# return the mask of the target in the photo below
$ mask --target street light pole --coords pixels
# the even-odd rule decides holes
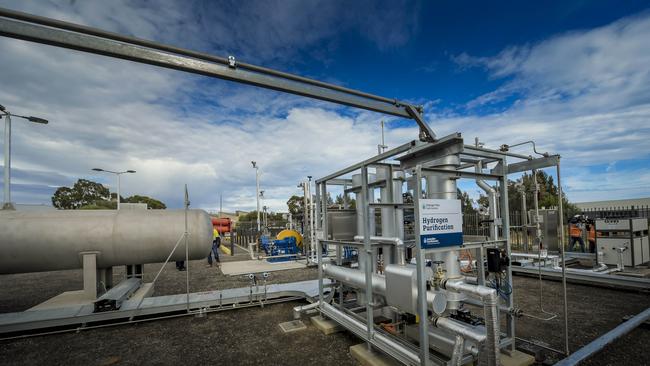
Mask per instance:
[[[5,118],[4,143],[4,171],[3,194],[4,203],[2,209],[15,209],[11,201],[11,116],[22,118],[35,123],[46,124],[50,123],[46,120],[38,117],[17,115],[10,113],[4,106],[0,105],[0,119],[4,114]]]
[[[116,174],[117,176],[117,210],[120,210],[121,194],[120,196],[121,186],[121,180],[120,178],[121,174]]]
[[[117,176],[117,210],[120,210],[120,204],[121,198],[120,200],[121,194],[120,196],[121,190],[121,175],[127,173],[136,173],[136,171],[134,170],[118,171],[112,171],[99,168],[94,168],[91,170],[99,172],[104,172],[114,174]]]
[[[10,168],[11,164],[11,118],[8,113],[5,117],[4,144],[4,181],[3,185],[4,191],[4,202],[3,209],[10,209],[11,207],[10,176],[11,172]]]
[[[258,167],[256,162],[255,161],[251,161],[253,167],[255,168],[256,172],[256,199],[257,221],[257,228],[258,234],[261,230],[260,223],[260,195],[259,174],[259,167]]]

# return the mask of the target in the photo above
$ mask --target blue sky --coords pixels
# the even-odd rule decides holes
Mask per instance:
[[[477,136],[490,148],[534,138],[542,150],[563,155],[563,186],[572,202],[650,196],[650,15],[648,3],[629,1],[525,2],[301,1],[31,1],[0,1],[0,6],[65,20],[223,56],[234,55],[239,60],[304,75],[384,96],[425,104],[427,119],[439,136],[460,131],[469,143]],[[34,203],[47,202],[58,185],[69,185],[80,177],[99,181],[115,189],[113,179],[89,171],[96,166],[111,169],[135,169],[139,173],[124,178],[122,195],[149,194],[177,208],[181,205],[183,183],[188,183],[194,206],[215,209],[222,194],[226,210],[254,208],[254,174],[249,161],[259,161],[266,204],[275,210],[285,210],[287,197],[299,193],[296,184],[307,175],[321,176],[374,154],[379,137],[379,120],[387,121],[387,143],[391,147],[417,137],[414,122],[227,82],[9,39],[0,39],[0,103],[16,113],[42,116],[53,121],[48,127],[14,123],[14,201]],[[474,197],[478,190],[472,185],[463,185]]]

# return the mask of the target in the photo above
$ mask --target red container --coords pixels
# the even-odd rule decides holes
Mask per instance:
[[[211,218],[213,227],[221,234],[227,233],[231,232],[232,222],[230,218],[219,218],[213,217]]]

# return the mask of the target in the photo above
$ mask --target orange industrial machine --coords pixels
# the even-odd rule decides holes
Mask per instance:
[[[213,217],[211,218],[213,227],[218,231],[221,236],[225,233],[230,233],[232,228],[232,220],[229,218],[219,218]]]

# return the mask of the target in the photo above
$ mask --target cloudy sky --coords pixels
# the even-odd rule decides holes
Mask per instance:
[[[563,185],[571,201],[650,197],[650,10],[641,2],[614,1],[493,3],[388,1],[170,1],[2,1],[0,6],[224,56],[233,55],[239,60],[307,76],[388,97],[426,105],[426,118],[439,136],[458,131],[470,142],[478,135],[489,148],[534,139],[539,149],[563,155]],[[221,194],[225,210],[254,208],[255,175],[249,161],[256,160],[260,164],[266,205],[283,212],[289,195],[300,193],[295,185],[308,175],[318,177],[375,154],[380,135],[379,120],[386,120],[388,146],[394,146],[418,137],[414,122],[219,80],[0,37],[0,103],[15,113],[44,117],[52,121],[47,127],[15,120],[13,132],[13,200],[22,203],[48,203],[57,186],[70,185],[79,178],[93,179],[115,189],[114,178],[90,171],[94,167],[116,170],[135,169],[138,173],[123,177],[122,195],[151,195],[176,208],[181,206],[185,182],[189,187],[193,207],[217,209]],[[474,186],[463,186],[475,196]]]

